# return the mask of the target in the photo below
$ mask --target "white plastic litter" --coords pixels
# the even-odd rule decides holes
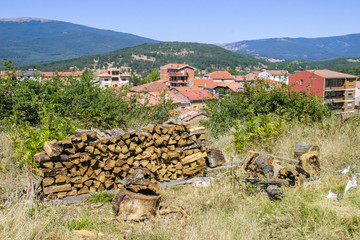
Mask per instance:
[[[357,181],[357,176],[360,175],[360,173],[356,173],[353,177],[352,180],[349,180],[345,188],[344,193],[344,197],[346,193],[351,187],[357,187],[357,183],[356,179]]]
[[[333,193],[331,189],[330,189],[327,196],[326,197],[330,199],[331,198],[337,198],[337,194]]]
[[[343,169],[344,170],[339,171],[343,174],[344,174],[348,173],[350,169],[350,164],[348,167]]]

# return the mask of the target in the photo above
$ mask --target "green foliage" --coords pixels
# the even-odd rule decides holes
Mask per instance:
[[[150,73],[143,79],[142,84],[150,83],[156,81],[160,79],[160,74],[157,68],[155,68],[150,72],[152,73]]]
[[[234,76],[239,75],[240,75],[239,72],[234,69],[231,69],[227,70],[230,74]]]
[[[264,147],[271,145],[275,141],[278,136],[280,136],[284,128],[284,124],[282,119],[278,117],[274,116],[270,114],[261,115],[252,117],[248,117],[244,124],[236,127],[236,132],[233,133],[234,137],[235,149],[240,152],[245,146],[248,146],[254,143],[261,143]]]
[[[93,203],[101,203],[99,202],[106,203],[110,203],[112,198],[116,195],[114,193],[100,192],[98,193],[94,193],[91,198],[88,199],[88,202]]]
[[[233,126],[237,124],[239,120],[246,120],[248,116],[266,115],[272,113],[282,117],[286,121],[298,120],[306,123],[314,121],[318,121],[329,115],[329,110],[327,106],[323,105],[322,100],[308,92],[291,91],[289,86],[279,83],[274,84],[266,80],[258,80],[253,84],[245,84],[244,91],[231,94],[222,98],[209,100],[207,102],[204,111],[205,115],[210,118],[202,123],[216,136],[227,131]]]
[[[65,227],[69,229],[70,230],[81,230],[86,229],[91,230],[95,228],[97,224],[96,221],[96,220],[93,216],[89,215],[81,215],[83,216],[73,219],[70,220],[65,223]]]
[[[53,116],[45,112],[40,115],[41,124],[37,127],[32,127],[28,121],[22,121],[15,116],[12,116],[8,122],[10,133],[9,135],[11,139],[13,144],[16,148],[16,153],[20,160],[18,163],[20,167],[25,163],[29,163],[33,167],[37,166],[33,160],[34,153],[35,154],[42,151],[44,143],[55,139],[61,140],[66,138],[72,134],[76,128],[74,124],[69,118],[65,118]]]
[[[134,86],[141,85],[142,81],[141,77],[137,76],[133,73],[133,75],[132,73],[129,79],[130,85]]]

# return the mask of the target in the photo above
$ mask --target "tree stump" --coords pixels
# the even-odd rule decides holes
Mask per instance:
[[[127,190],[124,188],[120,188],[120,190],[114,198],[113,201],[113,209],[117,218],[121,220],[140,221],[151,217],[155,215],[160,202],[161,196],[159,195],[147,195],[139,193],[135,193]]]

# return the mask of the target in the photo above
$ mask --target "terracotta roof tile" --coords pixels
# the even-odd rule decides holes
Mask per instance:
[[[206,75],[207,76],[211,77],[210,78],[215,80],[216,79],[231,79],[231,80],[235,79],[235,77],[231,75],[228,71],[215,71],[217,72],[213,72]]]
[[[180,91],[181,94],[187,97],[190,101],[203,100],[210,98],[216,98],[210,91],[204,90],[193,90],[189,91]]]
[[[158,80],[153,82],[141,85],[132,87],[131,90],[131,91],[136,92],[146,91],[149,92],[157,92],[163,90],[168,89],[168,86],[167,86],[165,81],[163,80]]]
[[[322,77],[327,78],[357,78],[357,76],[352,75],[339,72],[329,70],[325,69],[321,69],[323,70],[305,70],[307,71],[315,74]]]

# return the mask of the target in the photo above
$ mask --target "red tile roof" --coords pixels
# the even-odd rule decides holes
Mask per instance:
[[[82,75],[82,72],[42,72],[42,76],[43,74],[45,78],[47,77],[51,77],[60,76],[67,77],[71,76],[76,77]]]
[[[199,88],[205,87],[209,84],[210,84],[214,83],[213,79],[192,79],[190,83],[190,86],[197,87],[201,87]]]
[[[132,87],[131,90],[131,91],[136,92],[146,91],[149,92],[157,92],[159,91],[168,89],[168,86],[166,85],[166,81],[162,80],[158,80],[153,82],[141,85]]]
[[[254,73],[250,73],[246,75],[239,75],[235,76],[235,81],[254,81],[256,76]]]
[[[180,91],[181,94],[187,97],[190,101],[205,100],[209,98],[216,98],[210,91],[204,90],[193,90],[189,91]]]
[[[285,70],[263,70],[271,74],[272,75],[283,75],[287,74],[287,71]],[[252,71],[252,73],[257,74],[261,73],[259,72],[264,72],[262,71]]]
[[[154,95],[150,93],[142,93],[130,92],[127,94],[127,98],[132,98],[130,97],[136,96],[137,98],[137,102],[142,104],[146,104],[146,106],[154,106],[160,103],[160,101],[159,96]]]
[[[235,79],[235,77],[231,75],[228,71],[215,71],[217,72],[213,72],[206,75],[207,76],[208,76],[212,79],[231,79],[231,80]]]
[[[237,82],[225,83],[220,83],[214,82],[213,84],[209,84],[206,88],[214,89],[218,87],[223,87],[227,88],[226,87],[232,90],[233,92],[242,91],[244,90],[244,88],[242,84]]]
[[[321,70],[305,70],[309,72],[325,78],[357,78],[357,76],[352,75],[339,72],[329,70],[325,69]]]
[[[195,69],[195,68],[190,66],[186,64],[168,63],[170,64],[167,64],[163,66],[160,67],[160,69],[180,69],[185,67],[189,67],[193,69]]]

